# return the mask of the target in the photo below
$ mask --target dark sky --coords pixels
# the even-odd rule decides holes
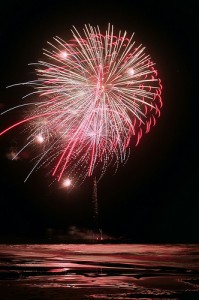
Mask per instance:
[[[36,61],[42,57],[42,48],[46,48],[46,41],[57,35],[65,39],[70,38],[70,29],[73,24],[78,28],[88,23],[106,28],[109,21],[117,29],[126,30],[130,33],[135,32],[135,39],[144,45],[156,64],[163,84],[163,106],[161,118],[148,135],[144,136],[137,148],[131,151],[131,156],[127,164],[119,169],[115,176],[110,170],[99,183],[98,190],[101,224],[105,233],[118,237],[125,237],[134,242],[199,242],[198,237],[199,220],[198,215],[199,202],[198,191],[198,95],[196,77],[198,70],[198,48],[197,44],[199,26],[197,12],[197,1],[86,1],[58,1],[19,1],[1,1],[0,17],[1,53],[1,76],[0,81],[1,93],[0,104],[2,110],[22,102],[20,98],[28,92],[24,86],[6,89],[7,85],[34,79],[34,73],[28,63]],[[22,137],[17,129],[0,139],[0,186],[0,232],[2,241],[25,237],[30,241],[34,237],[45,236],[46,230],[52,228],[65,234],[69,227],[73,225],[79,228],[92,228],[92,183],[89,179],[81,186],[69,192],[56,187],[49,187],[49,181],[46,175],[46,170],[41,170],[34,174],[26,184],[22,183],[32,164],[26,159],[12,162],[5,157],[11,146],[18,146]],[[1,130],[20,117],[20,111],[0,118]]]

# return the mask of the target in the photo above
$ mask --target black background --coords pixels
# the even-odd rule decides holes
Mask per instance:
[[[46,40],[51,41],[56,34],[66,40],[71,37],[70,30],[73,24],[80,30],[84,24],[99,25],[103,32],[109,22],[114,25],[115,30],[126,30],[130,34],[135,31],[135,40],[145,46],[147,51],[155,62],[163,85],[163,110],[157,124],[148,135],[144,136],[138,147],[132,149],[130,159],[124,167],[120,167],[115,176],[111,170],[103,177],[98,186],[98,193],[101,223],[104,232],[111,236],[129,239],[133,242],[198,242],[198,200],[198,95],[196,78],[198,71],[198,49],[197,42],[199,29],[197,16],[198,8],[197,1],[114,1],[56,1],[2,1],[0,10],[1,58],[1,76],[0,80],[1,92],[0,104],[2,111],[21,102],[21,98],[30,91],[23,86],[6,89],[9,84],[28,81],[35,78],[33,70],[28,64],[42,58],[42,48],[46,47]],[[12,145],[19,146],[22,137],[16,129],[0,138],[1,169],[0,176],[0,229],[2,242],[30,241],[48,238],[49,231],[66,238],[69,227],[73,225],[79,228],[93,228],[92,211],[92,181],[88,180],[81,186],[69,192],[58,187],[50,187],[45,168],[32,175],[26,184],[22,183],[32,165],[28,160],[11,161],[6,158],[6,154]],[[1,116],[0,129],[4,128],[20,117],[20,111]]]

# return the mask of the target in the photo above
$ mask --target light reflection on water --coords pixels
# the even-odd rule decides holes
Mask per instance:
[[[39,299],[114,299],[159,299],[177,299],[182,296],[186,299],[199,299],[199,245],[185,245],[181,244],[173,245],[149,245],[127,244],[69,244],[43,245],[0,245],[0,289],[3,299],[12,299],[13,292],[15,295],[15,299],[35,299],[36,295],[39,295]]]

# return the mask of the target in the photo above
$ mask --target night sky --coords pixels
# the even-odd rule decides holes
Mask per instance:
[[[188,243],[199,242],[198,235],[199,222],[198,213],[199,206],[198,187],[198,95],[196,77],[198,70],[198,49],[197,42],[199,29],[197,1],[102,1],[58,1],[19,1],[2,1],[0,12],[1,59],[0,102],[1,111],[22,102],[21,98],[31,90],[23,86],[6,89],[8,85],[35,79],[33,68],[27,64],[42,58],[42,48],[46,48],[46,40],[51,41],[56,34],[66,40],[71,37],[70,30],[73,24],[80,29],[87,23],[106,29],[108,23],[113,24],[116,30],[126,30],[130,34],[135,31],[135,41],[142,43],[155,62],[163,85],[163,109],[157,124],[148,135],[144,135],[138,147],[132,149],[130,158],[125,166],[121,166],[116,174],[110,169],[99,183],[98,190],[100,221],[104,232],[111,236],[135,242],[184,242]],[[77,187],[69,192],[56,186],[51,186],[46,169],[42,169],[32,175],[28,183],[23,182],[31,167],[31,163],[27,157],[17,161],[11,161],[6,155],[13,149],[17,148],[23,140],[20,127],[0,138],[0,242],[12,242],[25,240],[29,242],[42,239],[47,241],[50,235],[66,237],[72,226],[86,231],[93,228],[92,189],[92,181],[88,179],[81,187]],[[16,120],[20,119],[21,111],[1,116],[0,125],[1,130]]]

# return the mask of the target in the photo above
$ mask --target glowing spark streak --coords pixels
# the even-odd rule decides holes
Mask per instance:
[[[2,115],[12,110],[26,106],[33,105],[37,106],[37,103],[24,103],[26,104],[21,104],[19,105],[6,110],[1,113],[0,114],[1,115]]]
[[[51,115],[55,113],[53,112],[49,113],[45,113],[38,115],[30,117],[24,120],[18,122],[12,125],[1,132],[0,131],[0,136],[4,134],[15,127],[17,127],[17,126],[30,121],[37,118],[42,117],[46,115]]]
[[[33,140],[30,140],[25,146],[20,149],[20,151],[18,151],[14,157],[13,156],[12,160],[15,160],[16,156],[17,158],[19,154],[33,142]]]

